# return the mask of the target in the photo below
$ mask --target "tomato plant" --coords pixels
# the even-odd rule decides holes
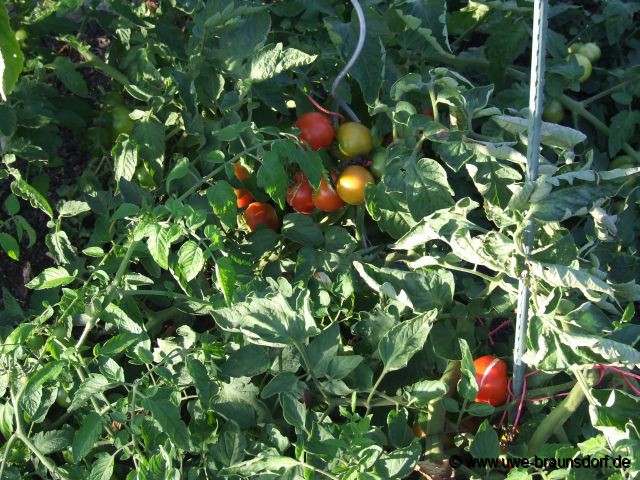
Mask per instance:
[[[330,147],[334,139],[335,133],[333,125],[330,119],[326,116],[320,113],[314,112],[309,112],[300,116],[295,123],[295,127],[300,130],[299,139],[310,146],[314,150]]]
[[[580,53],[577,53],[573,55],[575,59],[583,70],[582,75],[578,78],[579,82],[584,82],[590,78],[592,71],[592,65],[589,59],[584,55]]]

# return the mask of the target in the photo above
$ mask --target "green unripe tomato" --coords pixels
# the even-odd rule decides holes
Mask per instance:
[[[614,169],[631,168],[637,166],[636,162],[631,156],[627,155],[620,155],[611,161],[609,165],[609,169]]]
[[[28,38],[28,34],[25,29],[21,28],[15,32],[15,37],[18,42],[22,44],[22,43],[26,42],[27,38]]]
[[[383,176],[386,169],[387,154],[387,150],[384,148],[379,148],[374,151],[372,158],[372,163],[369,168],[370,172],[378,179],[379,179]]]
[[[590,78],[592,71],[592,65],[589,59],[585,56],[577,52],[574,56],[579,65],[583,68],[584,72],[580,78],[578,79],[581,84]]]
[[[151,190],[155,190],[158,186],[153,174],[148,170],[143,163],[136,168],[135,172],[136,178],[140,186]]]
[[[59,387],[57,391],[56,403],[60,406],[64,408],[68,408],[71,404],[71,400],[68,394],[63,388]]]
[[[112,126],[116,137],[122,133],[129,134],[132,130],[134,125],[134,121],[129,117],[129,110],[126,106],[122,105],[117,105],[113,108],[112,117]]]
[[[29,349],[34,352],[38,352],[44,345],[45,341],[44,337],[41,335],[34,335],[30,337],[29,337],[26,342]]]
[[[553,99],[545,106],[543,112],[542,116],[543,120],[548,122],[555,123],[559,123],[563,119],[564,115],[564,110],[562,105],[557,99]]]
[[[578,53],[578,51],[583,45],[583,43],[577,42],[568,47],[568,53],[572,54],[573,53]]]
[[[601,56],[601,49],[595,42],[589,42],[579,47],[576,53],[583,55],[590,60],[591,64],[599,60]]]

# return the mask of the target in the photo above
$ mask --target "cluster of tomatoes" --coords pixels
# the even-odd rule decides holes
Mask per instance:
[[[592,64],[598,61],[601,56],[601,48],[594,42],[587,43],[574,43],[569,47],[568,52],[573,55],[577,62],[584,70],[582,76],[578,79],[581,84],[590,78],[592,71]],[[564,110],[562,105],[557,99],[553,99],[544,106],[543,115],[543,119],[548,122],[557,123],[561,122],[564,116]]]
[[[346,167],[341,173],[331,172],[331,178],[322,178],[319,188],[315,191],[302,171],[296,173],[286,195],[287,203],[294,211],[305,214],[311,214],[315,209],[328,213],[335,212],[346,205],[363,205],[365,198],[366,184],[375,183],[374,176],[367,168],[354,164]],[[370,130],[362,124],[355,122],[345,122],[336,130],[331,120],[323,114],[315,112],[308,112],[299,117],[295,124],[296,128],[300,130],[299,139],[306,147],[315,151],[330,148],[337,139],[338,155],[348,161],[368,155],[374,146]],[[249,229],[253,232],[260,224],[277,231],[279,227],[279,219],[274,207],[265,202],[254,202],[251,193],[243,188],[234,189],[236,195],[238,208],[245,208],[244,217]],[[235,164],[235,177],[242,182],[248,178],[249,173],[242,165]]]

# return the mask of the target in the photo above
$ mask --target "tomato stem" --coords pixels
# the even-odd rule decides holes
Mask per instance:
[[[546,443],[556,430],[563,425],[580,406],[585,398],[585,393],[581,384],[578,381],[574,386],[565,399],[549,413],[545,419],[539,424],[532,437],[528,445],[528,456],[532,456],[536,454],[542,445]]]
[[[443,400],[453,394],[455,383],[459,377],[461,362],[458,360],[449,360],[447,366],[440,379],[448,388],[447,393],[441,397],[430,402],[427,407],[428,418],[426,428],[427,437],[426,440],[425,454],[427,457],[443,455],[442,433],[445,431],[446,412]]]

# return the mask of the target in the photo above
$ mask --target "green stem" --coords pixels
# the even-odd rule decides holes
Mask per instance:
[[[90,332],[93,328],[98,318],[111,303],[116,295],[117,288],[127,270],[133,252],[138,243],[137,241],[132,241],[129,246],[121,262],[113,280],[107,289],[104,299],[99,309],[94,312],[87,322],[79,339],[76,345],[76,350],[79,350],[86,340]]]
[[[299,465],[303,467],[311,470],[315,472],[323,475],[332,480],[340,480],[339,477],[335,476],[332,474],[316,467],[307,463],[300,461],[299,460]]]
[[[386,376],[387,372],[384,368],[380,375],[375,383],[372,388],[366,400],[365,401],[365,417],[367,416],[370,410],[371,406],[371,401],[376,391],[380,385],[385,376]]]
[[[427,406],[427,411],[429,415],[426,427],[427,438],[426,441],[425,454],[430,460],[432,455],[439,456],[443,455],[442,434],[445,430],[446,412],[444,405],[444,398],[451,396],[454,390],[454,386],[459,376],[461,362],[457,360],[450,360],[440,379],[444,383],[448,386],[448,391],[444,396],[431,401]]]
[[[313,371],[311,362],[307,355],[303,345],[296,341],[292,342],[298,351],[303,361],[305,368],[312,379],[318,390],[321,394],[323,398],[326,403],[330,403],[330,400]]]
[[[544,445],[553,434],[556,429],[562,426],[581,405],[585,397],[584,391],[580,383],[576,383],[567,397],[546,416],[538,426],[531,438],[528,444],[528,456],[530,457],[536,454],[542,445]]]
[[[592,96],[586,99],[581,101],[582,105],[585,106],[607,96],[615,91],[639,80],[640,80],[640,75],[636,75],[638,76],[633,77],[622,82]]]
[[[605,124],[592,114],[586,110],[583,104],[570,98],[563,94],[559,99],[560,103],[568,109],[591,123],[599,131],[606,135],[610,135],[610,129]],[[640,162],[640,152],[635,151],[628,143],[624,143],[622,149],[628,154],[633,157],[636,161]]]
[[[74,38],[63,38],[58,39],[67,43],[82,55],[86,60],[85,65],[94,67],[106,74],[124,86],[128,86],[130,82],[126,75],[125,75],[111,65],[109,65],[97,56],[91,52],[88,46],[81,43]]]
[[[15,433],[10,436],[10,437],[4,447],[5,450],[0,465],[0,479],[2,479],[4,470],[8,459],[9,453],[13,444],[17,438],[15,434]]]

